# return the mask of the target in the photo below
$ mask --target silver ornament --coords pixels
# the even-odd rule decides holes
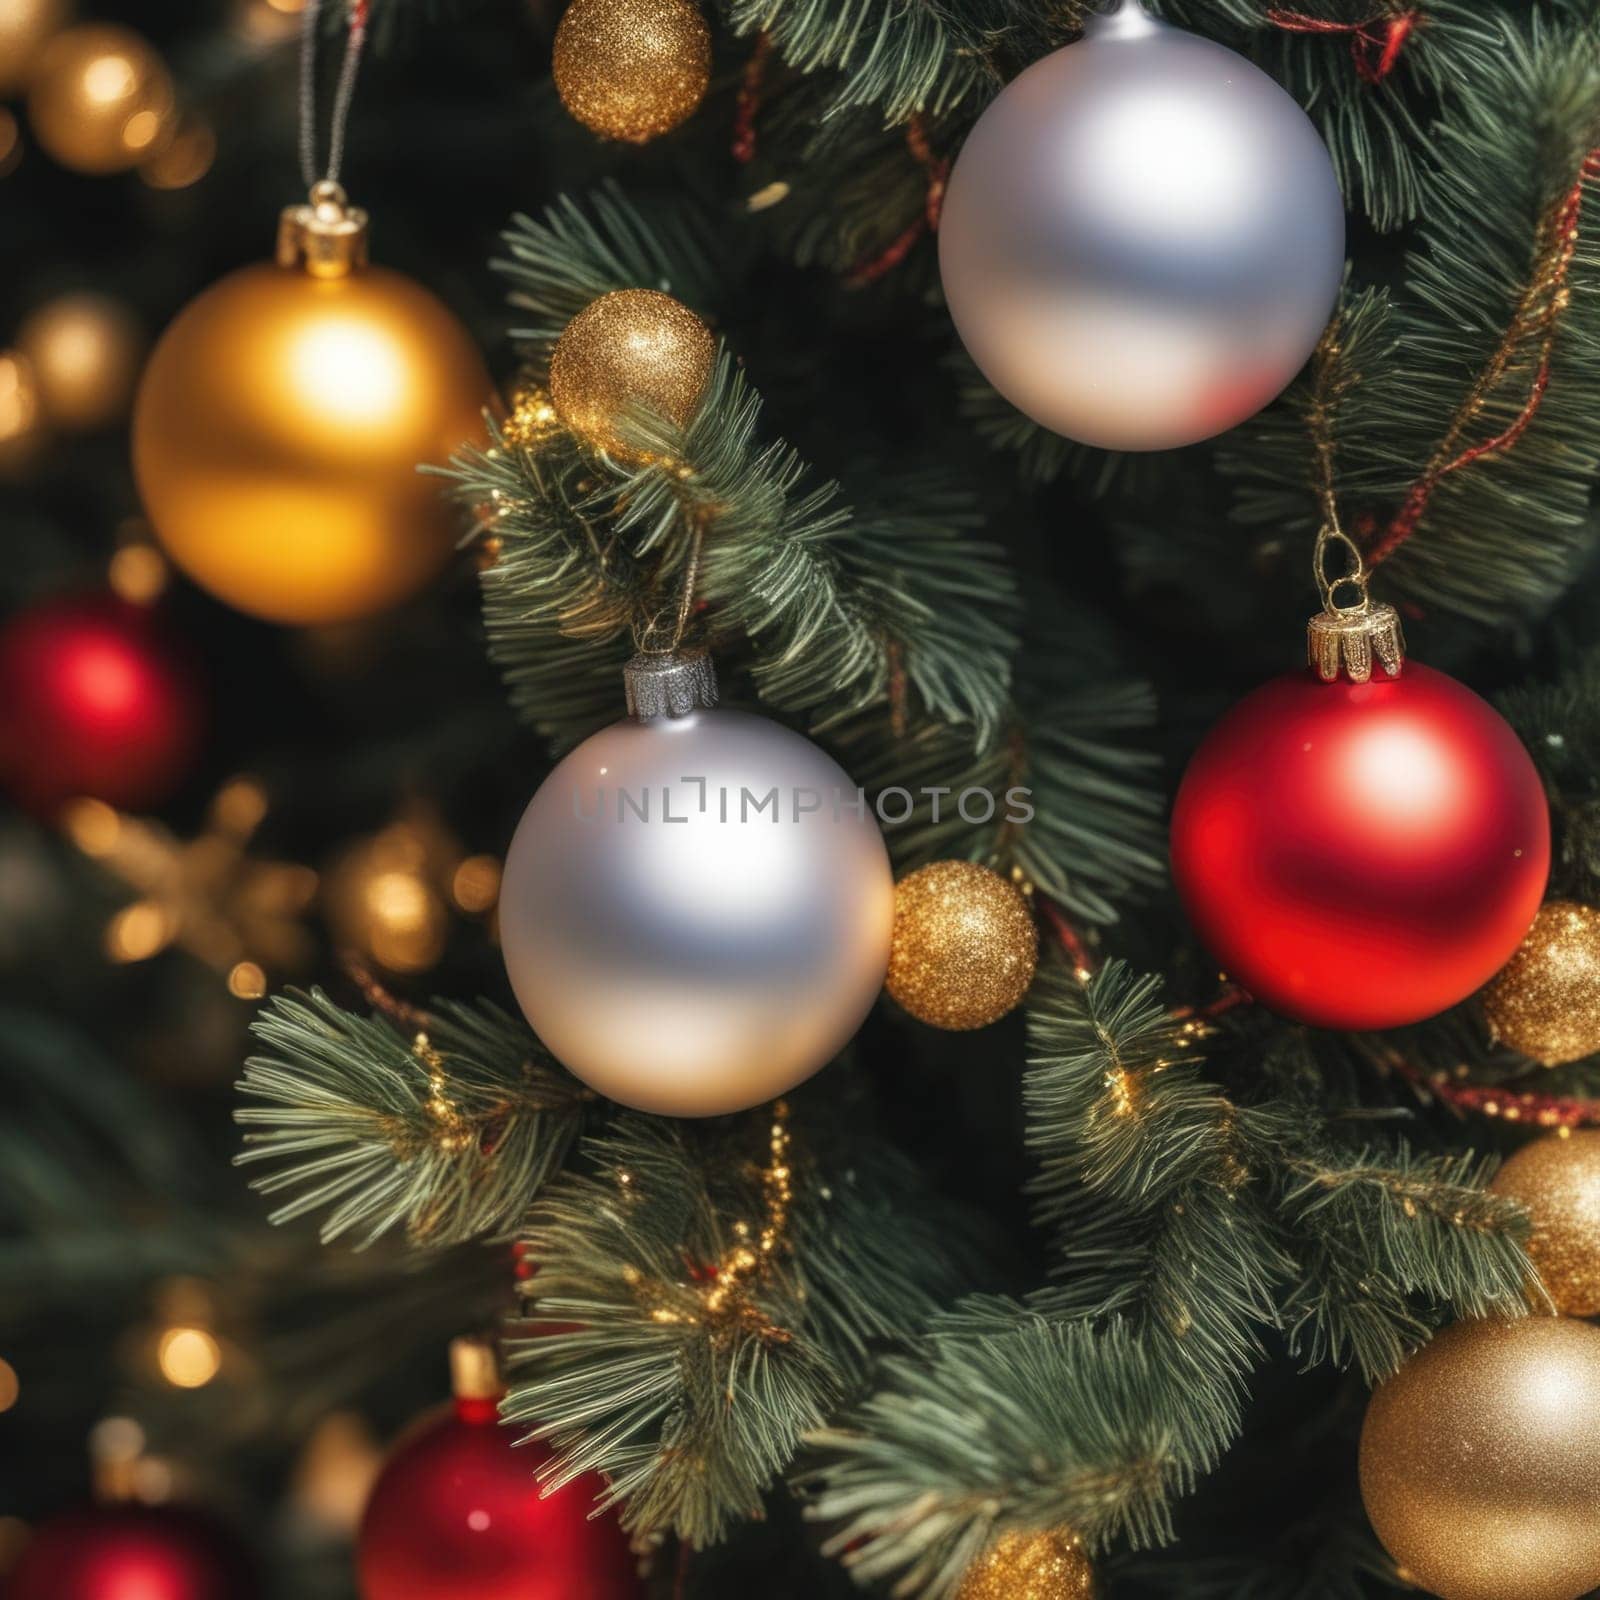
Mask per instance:
[[[556,1057],[597,1092],[638,1110],[690,1118],[738,1111],[780,1095],[825,1065],[853,1035],[878,995],[887,972],[895,893],[888,857],[871,805],[836,763],[809,740],[759,715],[715,707],[714,683],[704,656],[638,657],[627,672],[631,716],[592,736],[564,758],[535,794],[510,846],[499,904],[507,974],[531,1026]]]
[[[1340,290],[1344,249],[1344,207],[1329,151],[1299,105],[1269,77],[1232,50],[1154,19],[1134,0],[1087,22],[1083,39],[1038,61],[1005,89],[976,123],[951,174],[939,229],[940,268],[951,314],[964,344],[986,377],[1011,402],[1046,427],[1086,444],[1131,452],[1176,447],[1215,435],[1248,418],[1284,390],[1316,346]]]

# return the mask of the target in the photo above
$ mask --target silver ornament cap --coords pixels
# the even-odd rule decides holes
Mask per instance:
[[[628,713],[642,722],[661,717],[683,717],[696,710],[713,708],[718,700],[717,682],[709,651],[703,648],[639,653],[624,666],[624,689]]]

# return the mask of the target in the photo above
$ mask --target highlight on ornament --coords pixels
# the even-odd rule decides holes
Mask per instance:
[[[146,368],[134,410],[134,465],[144,508],[167,554],[195,581],[227,604],[273,622],[307,625],[347,621],[383,612],[421,591],[449,561],[457,533],[452,509],[419,465],[444,463],[464,443],[480,437],[492,385],[480,354],[455,315],[419,283],[368,262],[368,220],[335,183],[318,183],[310,201],[282,213],[276,262],[238,269],[192,302],[163,334]]]
[[[1345,211],[1331,156],[1302,108],[1260,68],[1220,44],[1159,21],[1134,0],[1118,0],[1085,20],[1083,38],[1032,64],[1001,91],[968,135],[947,184],[938,230],[940,271],[951,317],[976,366],[1006,399],[1046,428],[1083,443],[1121,452],[1171,449],[1224,433],[1281,394],[1311,355],[1333,310],[1344,270]]]
[[[719,804],[716,794],[857,792],[837,762],[805,737],[760,715],[718,706],[715,676],[703,650],[639,654],[626,668],[624,688],[630,715],[584,741],[560,762],[531,800],[509,848],[500,897],[500,928],[507,973],[522,1009],[544,1046],[593,1090],[624,1105],[662,1115],[699,1118],[742,1110],[783,1094],[826,1065],[853,1036],[881,990],[889,959],[895,896],[887,851],[869,806],[808,806],[794,815]],[[590,796],[606,786],[616,793],[653,795],[661,807],[650,824],[624,806],[593,812]]]
[[[1451,677],[1403,657],[1394,608],[1371,602],[1359,556],[1351,577],[1326,578],[1327,533],[1316,556],[1325,609],[1308,623],[1308,669],[1276,678],[1246,697],[1209,732],[1189,762],[1176,797],[1170,828],[1173,880],[1196,934],[1226,976],[1280,1015],[1318,1027],[1365,1031],[1419,1023],[1467,999],[1506,964],[1537,915],[1550,869],[1550,810],[1537,770],[1515,732],[1489,704]]]

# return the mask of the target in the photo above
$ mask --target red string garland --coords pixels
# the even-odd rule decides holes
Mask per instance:
[[[1364,82],[1375,85],[1384,81],[1393,71],[1408,39],[1424,20],[1421,11],[1409,9],[1352,23],[1345,23],[1312,17],[1274,6],[1266,12],[1266,21],[1283,30],[1294,33],[1348,36],[1355,69]]]
[[[769,34],[762,32],[757,35],[753,50],[745,65],[737,98],[732,153],[736,161],[746,165],[753,160],[757,151],[757,136],[756,121],[763,100],[767,70],[772,52],[772,43]]]
[[[919,117],[913,117],[907,126],[906,141],[911,154],[927,175],[927,187],[922,213],[880,252],[852,269],[845,281],[849,288],[863,287],[883,277],[901,263],[924,235],[936,232],[938,228],[951,164],[949,160],[935,155],[928,142],[924,125]]]

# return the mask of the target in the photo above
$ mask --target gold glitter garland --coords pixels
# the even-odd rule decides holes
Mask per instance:
[[[763,1218],[758,1227],[740,1219],[733,1224],[734,1243],[712,1264],[688,1262],[687,1282],[658,1279],[632,1266],[624,1268],[623,1279],[657,1325],[701,1328],[720,1344],[743,1332],[774,1345],[791,1342],[791,1332],[773,1323],[754,1298],[755,1290],[768,1279],[779,1257],[786,1251],[794,1193],[790,1108],[785,1100],[775,1101],[768,1133],[767,1159],[758,1172],[763,1198]],[[631,1174],[622,1171],[617,1180],[624,1189],[632,1188]]]

